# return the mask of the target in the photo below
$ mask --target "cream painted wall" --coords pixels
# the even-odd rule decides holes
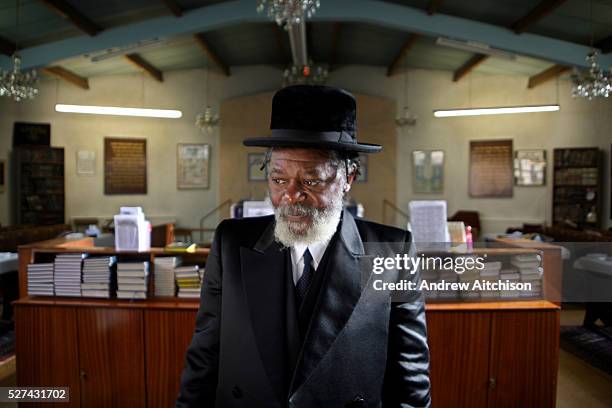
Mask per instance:
[[[211,135],[202,134],[193,125],[194,117],[206,104],[204,70],[165,72],[165,82],[161,84],[140,75],[91,78],[89,92],[62,82],[50,81],[41,84],[41,95],[34,101],[19,104],[0,100],[0,158],[6,158],[10,149],[12,127],[15,120],[50,122],[52,126],[52,145],[66,147],[66,217],[113,215],[120,205],[142,205],[149,216],[174,216],[182,226],[197,226],[200,216],[218,203],[218,182],[231,184],[232,180],[218,180],[218,130]],[[548,168],[548,181],[545,187],[514,187],[514,197],[505,199],[473,199],[469,197],[467,184],[469,140],[513,138],[515,149],[532,148],[546,149],[550,158],[554,147],[597,146],[604,150],[604,224],[610,226],[609,159],[612,123],[612,101],[585,101],[571,99],[568,81],[551,82],[531,90],[526,89],[527,77],[473,75],[457,83],[451,81],[451,72],[412,70],[408,72],[407,102],[420,119],[411,133],[398,129],[397,167],[397,205],[405,209],[411,199],[447,199],[450,214],[459,209],[472,209],[480,211],[485,232],[502,231],[508,226],[529,222],[550,221],[552,167]],[[104,136],[146,137],[148,141],[148,160],[149,194],[145,196],[103,196],[102,149]],[[209,96],[210,102],[217,110],[221,100],[273,90],[279,87],[280,71],[269,67],[232,67],[233,76],[226,78],[211,72]],[[329,84],[344,87],[354,92],[396,99],[399,110],[405,103],[403,74],[388,78],[383,67],[351,66],[332,71]],[[180,191],[176,189],[176,144],[180,142],[199,142],[212,144],[211,189],[196,191]],[[103,117],[58,114],[52,110],[56,102],[176,108],[183,111],[183,119],[173,120]],[[446,152],[445,187],[443,194],[417,195],[412,193],[411,151],[416,149],[442,149]],[[470,118],[434,119],[432,110],[441,108],[553,103],[559,99],[561,112],[551,113]],[[96,177],[76,177],[74,154],[79,147],[96,150],[98,162]],[[8,193],[0,194],[0,223],[8,223]]]

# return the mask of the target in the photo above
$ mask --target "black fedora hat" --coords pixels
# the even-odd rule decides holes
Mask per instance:
[[[378,152],[383,148],[378,144],[358,143],[356,137],[356,102],[354,96],[348,92],[339,88],[316,85],[293,85],[281,89],[274,95],[272,103],[271,126],[272,135],[268,137],[256,137],[247,139],[242,142],[247,146],[272,147],[304,147],[370,153]]]

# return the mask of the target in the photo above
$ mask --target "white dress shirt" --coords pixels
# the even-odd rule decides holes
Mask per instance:
[[[303,254],[308,247],[313,259],[313,266],[316,272],[326,249],[330,241],[326,241],[324,242],[314,243],[309,245],[298,243],[291,247],[291,253],[293,277],[294,284],[296,284],[303,272],[304,266],[304,259]]]

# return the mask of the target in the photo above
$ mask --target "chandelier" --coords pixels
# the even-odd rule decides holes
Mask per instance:
[[[211,107],[207,106],[204,111],[204,112],[197,115],[195,124],[201,129],[209,133],[210,133],[215,126],[219,123],[219,115],[214,113]]]
[[[408,106],[404,106],[403,110],[401,115],[397,117],[395,121],[396,125],[400,127],[404,127],[408,126],[412,127],[416,126],[417,118],[417,116],[413,115],[409,107]]]
[[[284,26],[285,29],[294,24],[299,24],[306,18],[311,18],[320,4],[320,0],[258,0],[257,5],[257,12],[262,13],[265,11],[268,17],[276,22],[280,26]]]
[[[12,58],[13,66],[12,70],[0,70],[0,96],[5,96],[11,98],[16,101],[20,101],[26,99],[32,99],[37,95],[38,90],[35,86],[38,80],[35,69],[29,72],[21,72],[21,59],[15,54]]]
[[[612,72],[606,72],[600,67],[597,61],[597,52],[593,51],[587,55],[586,60],[589,66],[588,71],[579,71],[577,68],[572,75],[573,86],[572,91],[572,97],[582,97],[591,100],[595,97],[608,97],[612,92]]]
[[[325,83],[328,78],[328,69],[322,65],[314,64],[311,60],[307,65],[301,66],[292,65],[283,71],[283,86],[299,84],[314,85],[320,85]]]
[[[6,70],[0,69],[0,96],[5,96],[11,98],[15,101],[21,101],[25,99],[32,99],[37,95],[38,91],[36,84],[38,80],[35,69],[25,73],[21,71],[21,58],[17,55],[19,32],[19,23],[20,1],[16,0],[16,37],[15,52],[12,57],[12,70]]]

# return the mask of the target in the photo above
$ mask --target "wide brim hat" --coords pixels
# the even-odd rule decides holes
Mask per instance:
[[[271,126],[271,136],[249,138],[243,141],[245,146],[271,147],[302,147],[366,153],[374,153],[383,150],[381,145],[366,143],[359,143],[356,138],[357,129],[356,122],[356,101],[354,96],[345,90],[333,87],[317,85],[293,85],[281,89],[274,95],[272,103]]]

